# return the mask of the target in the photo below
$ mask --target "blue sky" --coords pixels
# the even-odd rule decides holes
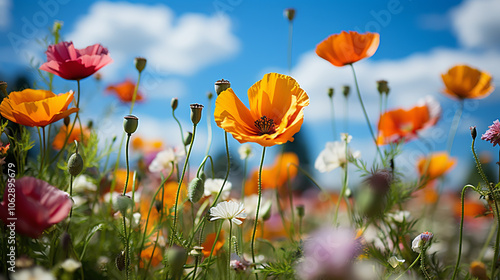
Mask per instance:
[[[235,91],[246,103],[246,90],[267,72],[288,73],[287,60],[288,22],[283,16],[283,9],[291,7],[297,9],[293,28],[292,75],[311,97],[311,104],[305,111],[304,129],[313,162],[327,141],[332,141],[330,110],[326,93],[328,87],[334,87],[338,130],[342,129],[344,105],[340,93],[342,84],[354,85],[350,69],[335,67],[315,55],[314,50],[317,44],[331,34],[346,30],[380,32],[381,44],[374,56],[355,65],[364,99],[373,125],[378,121],[378,96],[375,85],[376,80],[387,79],[391,88],[389,108],[414,106],[420,98],[431,95],[440,102],[444,114],[437,126],[425,132],[428,143],[417,140],[408,144],[399,160],[401,166],[412,172],[414,161],[426,151],[425,145],[430,145],[433,150],[444,150],[449,128],[458,103],[440,94],[443,86],[439,75],[456,64],[465,63],[491,73],[494,78],[500,77],[500,3],[494,0],[436,1],[425,0],[351,1],[260,1],[238,0],[194,1],[92,1],[58,0],[23,1],[0,0],[0,73],[6,81],[22,73],[29,73],[36,78],[29,62],[44,63],[44,46],[36,39],[43,39],[55,19],[65,23],[61,32],[64,40],[73,41],[78,49],[98,42],[108,47],[114,62],[102,69],[103,80],[97,84],[91,77],[82,82],[82,118],[100,120],[97,124],[101,138],[108,138],[121,133],[121,117],[128,113],[128,108],[102,92],[105,86],[129,78],[135,80],[137,76],[133,63],[134,56],[145,56],[148,60],[141,87],[148,101],[135,107],[134,113],[140,117],[139,133],[147,138],[161,138],[171,145],[179,144],[178,130],[170,115],[170,99],[177,96],[180,101],[178,113],[187,129],[189,125],[189,103],[200,103],[207,106],[206,93],[213,90],[213,82],[222,78],[230,80]],[[469,125],[477,125],[479,135],[500,116],[497,110],[500,98],[495,90],[487,99],[467,101],[452,154],[461,158],[455,169],[456,174],[467,172],[470,156]],[[363,158],[371,162],[374,152],[357,99],[352,94],[349,104],[349,131],[353,136],[352,147],[361,151]],[[212,123],[214,134],[213,153],[223,149],[223,132]],[[325,175],[316,174],[325,185],[337,185],[338,172]],[[76,88],[75,84],[56,77],[55,82],[60,92]],[[195,148],[201,153],[205,147],[206,127],[204,122]],[[478,149],[498,154],[490,144],[479,141]],[[235,152],[239,144],[232,138],[229,145]],[[275,147],[265,161],[271,163]],[[255,145],[257,156],[262,150]]]

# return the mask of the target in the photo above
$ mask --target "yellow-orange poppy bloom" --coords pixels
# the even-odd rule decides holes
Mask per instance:
[[[402,109],[397,109],[389,111],[381,115],[378,126],[379,132],[377,143],[379,145],[383,145],[397,142],[402,140],[407,141],[417,138],[419,131],[429,127],[435,125],[439,119],[441,111],[440,105],[434,99],[430,98],[425,100],[422,105],[418,105],[408,110]]]
[[[492,83],[492,77],[486,72],[484,72],[466,65],[457,65],[449,69],[447,73],[441,75],[445,86],[444,93],[460,99],[478,99],[486,97],[495,89]]]
[[[0,106],[0,112],[3,117],[18,124],[31,127],[43,127],[64,118],[69,115],[78,111],[78,108],[68,108],[73,99],[73,91],[57,95],[50,91],[44,90],[24,89],[26,90],[11,92],[8,97],[4,98]]]
[[[75,140],[79,142],[81,142],[85,143],[90,136],[90,130],[86,127],[81,128],[79,125],[76,125],[69,136],[66,144],[69,144],[74,143]],[[66,125],[62,125],[58,133],[54,138],[52,143],[52,147],[56,150],[61,150],[64,145],[64,141],[66,138],[68,132],[68,128]],[[83,141],[81,138],[83,133]]]
[[[316,50],[316,54],[334,65],[339,67],[351,64],[365,58],[371,57],[376,51],[379,45],[380,39],[378,33],[372,33],[368,32],[363,34],[353,31],[345,32],[347,31],[343,31],[339,34],[335,34],[331,35],[326,39],[317,45]]]
[[[215,245],[213,253],[214,257],[217,253],[223,246],[225,242],[224,236],[224,232],[222,229],[221,231],[217,240],[218,241],[215,240],[216,236],[216,232],[207,235],[202,245],[203,249],[202,250],[204,257],[209,257],[213,246],[215,241]]]
[[[420,158],[417,164],[417,168],[419,173],[421,177],[425,178],[427,180],[432,180],[442,176],[452,168],[456,164],[456,159],[449,156],[447,152],[436,152],[429,155],[431,156]]]
[[[299,163],[298,156],[294,153],[290,152],[286,152],[276,158],[275,163],[270,167],[264,167],[262,171],[262,190],[278,188],[281,190],[286,184],[287,180],[295,178],[297,174],[297,167]],[[257,194],[258,190],[258,168],[252,172],[245,184],[245,195]]]
[[[134,90],[135,90],[136,84],[130,80],[128,79],[123,82],[113,85],[108,86],[106,89],[108,92],[116,94],[116,95],[121,101],[125,103],[132,102]],[[136,95],[136,101],[142,101],[144,98],[141,92],[139,90]]]
[[[264,74],[263,79],[255,83],[248,91],[250,109],[247,108],[238,98],[231,88],[224,91],[217,97],[214,117],[217,125],[233,135],[233,137],[241,143],[250,142],[254,142],[266,147],[293,141],[293,135],[299,131],[303,122],[303,110],[305,106],[309,105],[309,97],[305,92],[293,78],[289,76],[275,73]]]

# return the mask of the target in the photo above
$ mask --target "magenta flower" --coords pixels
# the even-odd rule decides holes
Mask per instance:
[[[500,123],[498,119],[493,122],[493,123],[486,132],[486,133],[482,135],[481,139],[484,140],[491,142],[493,145],[494,146],[498,144],[500,144]]]
[[[60,222],[66,218],[71,210],[72,202],[68,194],[64,192],[44,181],[33,177],[24,177],[16,179],[14,196],[9,196],[9,183],[6,188],[3,201],[0,205],[0,219],[8,226],[12,224],[16,231],[20,234],[34,238],[38,238],[43,232],[43,231],[51,226]],[[16,218],[16,220],[8,219],[10,218]]]
[[[99,44],[95,44],[84,49],[75,49],[72,42],[61,42],[57,44],[49,46],[46,52],[47,58],[47,62],[41,65],[40,69],[54,74],[68,80],[80,80],[93,74],[106,65],[112,62],[111,58],[108,54],[108,50]]]
[[[351,279],[352,273],[353,262],[362,251],[362,246],[361,239],[357,237],[354,230],[346,228],[337,228],[327,227],[319,230],[312,234],[308,240],[304,244],[304,258],[302,262],[298,264],[297,271],[300,279]]]

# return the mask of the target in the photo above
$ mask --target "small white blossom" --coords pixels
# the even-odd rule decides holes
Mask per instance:
[[[207,196],[216,196],[219,192],[224,182],[224,179],[220,179],[218,178],[214,179],[208,178],[205,180],[204,189],[204,195]],[[226,200],[229,196],[232,186],[232,184],[228,181],[226,181],[225,185],[220,197],[221,200]]]
[[[172,166],[179,162],[185,155],[182,149],[175,150],[172,148],[168,148],[158,153],[149,166],[149,172],[156,173],[163,172],[166,174],[170,173]]]
[[[54,280],[56,279],[50,272],[45,270],[44,268],[37,266],[36,267],[25,269],[20,270],[17,272],[11,274],[10,276],[12,280]]]
[[[399,223],[403,223],[403,221],[408,221],[410,217],[410,212],[405,210],[403,211],[398,211],[395,213],[388,213],[387,216],[391,218],[396,222]]]
[[[66,271],[70,273],[74,272],[76,270],[81,267],[81,263],[70,258],[68,259],[66,259],[62,264],[61,262],[61,267]]]
[[[318,157],[315,162],[315,167],[318,171],[323,172],[329,172],[339,167],[341,167],[347,164],[346,151],[346,141],[350,141],[350,136],[343,136],[345,141],[327,142],[323,151],[321,151]],[[359,158],[361,153],[358,151],[353,152],[348,147],[347,154],[348,157]]]
[[[247,144],[243,144],[238,148],[238,152],[240,156],[241,161],[242,160],[244,160],[253,156],[252,147],[250,144],[246,143]]]
[[[214,207],[210,208],[210,213],[211,217],[210,222],[219,219],[225,219],[229,220],[238,225],[242,224],[242,221],[239,219],[245,219],[246,215],[244,212],[244,204],[237,202],[230,200],[232,201],[224,201],[219,203]]]
[[[405,262],[405,259],[399,259],[399,258],[395,256],[391,256],[393,257],[389,258],[388,263],[394,268],[395,268],[401,264]]]
[[[97,191],[97,187],[93,182],[91,177],[86,175],[78,175],[73,181],[73,185],[72,187],[74,192]]]

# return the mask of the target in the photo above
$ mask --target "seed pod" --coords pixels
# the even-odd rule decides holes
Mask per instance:
[[[200,178],[196,177],[189,184],[188,190],[188,194],[189,200],[193,203],[197,203],[203,196],[205,188],[204,187],[204,182],[205,181]]]
[[[216,80],[214,87],[215,85],[215,92],[219,95],[224,91],[231,87],[230,81],[222,79],[217,81]]]
[[[201,119],[202,115],[202,110],[204,106],[200,104],[192,104],[190,105],[191,111],[191,119],[193,124],[196,125],[198,124]]]
[[[141,57],[136,57],[134,61],[136,69],[137,69],[140,74],[144,69],[146,65],[147,60],[145,58]]]
[[[124,126],[124,130],[128,135],[132,134],[137,130],[138,124],[138,119],[136,116],[132,115],[127,115],[124,117],[123,128]]]

